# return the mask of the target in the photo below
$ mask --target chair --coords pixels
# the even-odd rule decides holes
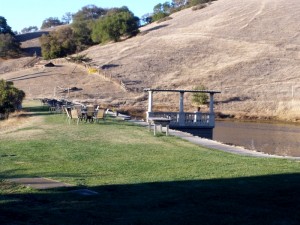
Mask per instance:
[[[64,109],[66,113],[67,116],[66,121],[68,121],[70,125],[71,115],[69,109],[66,107],[64,107]]]
[[[89,122],[93,122],[93,119],[95,115],[95,111],[94,106],[87,106],[86,109],[86,122],[89,121]]]
[[[77,111],[79,119],[81,122],[85,117],[85,113],[82,109],[82,106],[76,105],[78,106],[74,106],[74,107]]]
[[[77,125],[78,125],[80,118],[76,109],[72,109],[71,112],[71,119],[75,121],[76,119],[77,121]]]
[[[105,109],[99,109],[96,113],[96,114],[93,119],[96,121],[94,122],[99,122],[100,119],[105,120]]]

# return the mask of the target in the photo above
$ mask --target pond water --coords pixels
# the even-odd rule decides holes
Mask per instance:
[[[227,144],[246,147],[244,148],[248,149],[263,152],[274,155],[289,156],[300,156],[300,125],[267,123],[245,122],[221,121],[216,121],[216,125],[213,134],[213,139],[221,142]]]

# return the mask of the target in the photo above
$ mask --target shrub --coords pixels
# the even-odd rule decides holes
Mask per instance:
[[[159,23],[173,19],[172,17],[168,16],[166,17],[161,19],[156,22]]]
[[[206,7],[208,5],[204,4],[199,4],[199,5],[192,7],[193,12],[194,11],[202,9]]]
[[[164,18],[169,16],[169,14],[162,12],[157,12],[159,13],[155,13],[152,17],[152,20],[153,22],[158,21]]]
[[[196,93],[193,93],[192,97],[192,101],[196,106],[205,105],[208,103],[208,97],[207,93],[198,92],[194,92]],[[194,90],[206,90],[207,88],[203,85],[199,85],[194,88]]]
[[[25,93],[21,90],[18,89],[13,86],[13,82],[7,82],[2,79],[1,81],[0,79],[0,118],[8,118],[9,113],[13,112],[20,107],[21,104],[25,96]]]
[[[78,63],[83,62],[89,62],[93,60],[89,58],[86,56],[86,54],[83,55],[71,56],[67,58],[72,62]]]

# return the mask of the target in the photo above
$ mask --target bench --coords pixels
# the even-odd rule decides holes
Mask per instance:
[[[166,136],[170,135],[169,134],[169,125],[171,121],[171,119],[160,117],[149,117],[148,119],[149,127],[149,131],[151,130],[151,126],[153,123],[154,127],[154,135],[156,135],[157,126],[161,127],[160,128],[160,132],[162,132],[162,127],[166,127]]]

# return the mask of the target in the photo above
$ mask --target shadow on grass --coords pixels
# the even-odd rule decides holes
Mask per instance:
[[[41,106],[25,107],[23,107],[23,110],[27,112],[49,112],[49,106],[47,106],[41,105]]]
[[[43,116],[52,115],[55,113],[47,112],[48,111],[43,112],[39,111],[40,112],[32,112],[31,114],[25,113],[20,114],[17,116],[22,117],[28,117]]]
[[[41,191],[24,194],[1,194],[0,220],[2,224],[112,224],[214,224],[252,224],[285,224],[294,225],[299,224],[300,218],[300,174],[284,174],[276,175],[227,179],[181,181],[99,186],[88,188],[99,193],[98,195],[84,196],[69,192],[70,188]]]

